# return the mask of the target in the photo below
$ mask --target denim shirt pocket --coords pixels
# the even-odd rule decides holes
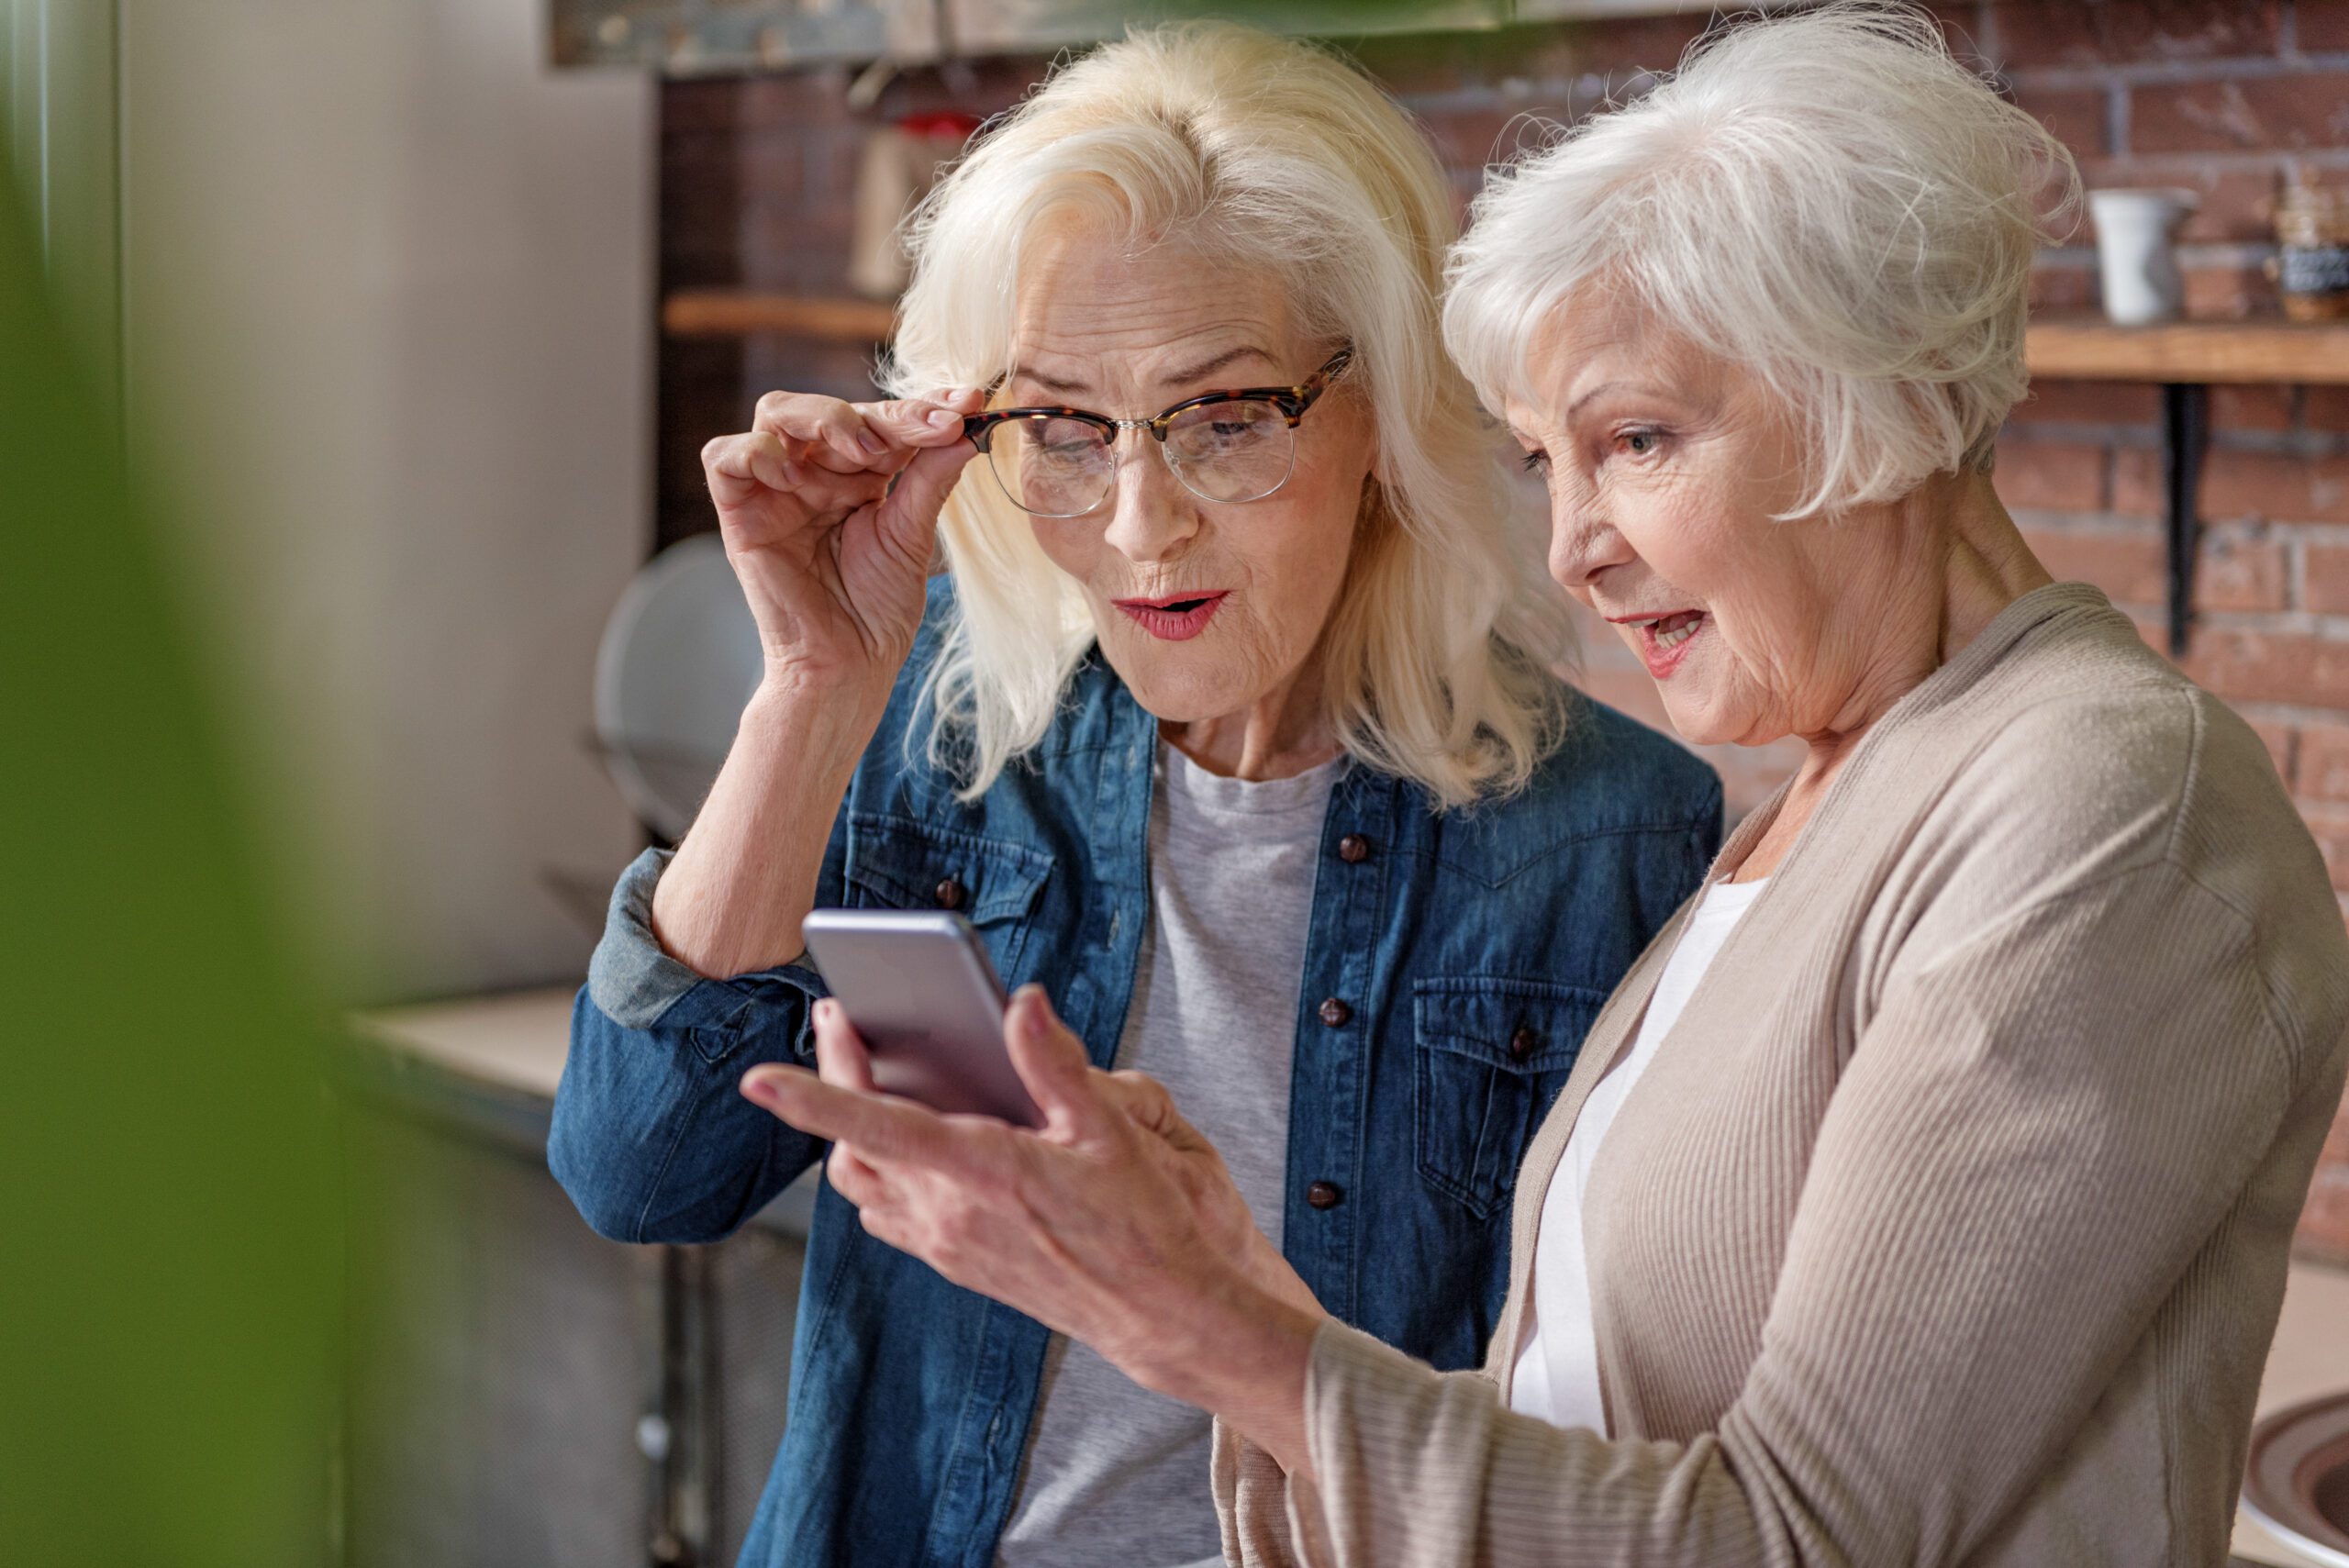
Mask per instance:
[[[1427,977],[1414,983],[1414,1146],[1420,1177],[1482,1219],[1490,1218],[1509,1197],[1526,1146],[1575,1064],[1584,1038],[1606,999],[1604,992],[1513,975]]]
[[[1048,852],[1008,839],[977,834],[893,815],[855,811],[848,821],[844,876],[851,906],[908,909],[953,909],[963,914],[977,929],[1001,978],[1012,985],[1032,926],[1030,917],[1052,870],[1054,858]]]

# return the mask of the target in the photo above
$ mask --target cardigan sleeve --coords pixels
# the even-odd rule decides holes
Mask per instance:
[[[2315,1050],[2274,1015],[2244,916],[2165,862],[2074,885],[2008,913],[1910,965],[1897,958],[1820,1127],[1755,1359],[1741,1394],[1714,1429],[1687,1443],[1609,1439],[1506,1411],[1488,1375],[1440,1373],[1334,1322],[1316,1335],[1307,1382],[1307,1432],[1319,1487],[1283,1478],[1267,1455],[1219,1430],[1215,1479],[1229,1562],[1332,1568],[1552,1565],[1809,1565],[1966,1560],[2012,1515],[2087,1420],[2107,1383],[2274,1144],[2288,1106],[2341,1075],[2337,1018]]]
[[[1325,1554],[1311,1559],[1297,1552],[1289,1510],[1289,1476],[1271,1455],[1219,1417],[1213,1422],[1210,1467],[1212,1493],[1218,1513],[1227,1568],[1319,1568],[1329,1560]]]

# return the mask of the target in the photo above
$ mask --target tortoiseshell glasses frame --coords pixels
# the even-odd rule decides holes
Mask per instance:
[[[1117,474],[1115,446],[1124,430],[1144,430],[1155,439],[1160,454],[1180,484],[1201,498],[1224,504],[1262,500],[1281,489],[1294,467],[1295,428],[1321,395],[1352,365],[1354,350],[1341,347],[1298,385],[1214,391],[1178,402],[1152,418],[1118,418],[1063,405],[990,409],[964,417],[963,433],[984,454],[1007,497],[1031,515],[1059,518],[1083,517],[1096,510],[1114,491]],[[1018,437],[999,448],[996,437],[1008,425]]]

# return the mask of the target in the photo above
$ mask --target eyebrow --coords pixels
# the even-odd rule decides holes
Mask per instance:
[[[1261,360],[1269,364],[1275,362],[1268,353],[1252,345],[1243,345],[1224,351],[1200,362],[1184,367],[1160,378],[1163,384],[1182,384],[1197,381],[1232,363],[1250,358]],[[1088,382],[1054,377],[1024,365],[1014,367],[1011,379],[1025,379],[1052,393],[1083,395],[1092,390]]]
[[[1584,406],[1603,394],[1634,384],[1619,379],[1606,382],[1585,392],[1571,404],[1565,411],[1564,417],[1569,423]]]

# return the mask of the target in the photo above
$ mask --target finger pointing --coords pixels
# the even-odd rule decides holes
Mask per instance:
[[[855,1144],[866,1158],[951,1170],[961,1168],[959,1142],[939,1114],[907,1098],[847,1089],[824,1083],[807,1069],[766,1063],[746,1073],[740,1087],[745,1096],[800,1130],[828,1140]]]

